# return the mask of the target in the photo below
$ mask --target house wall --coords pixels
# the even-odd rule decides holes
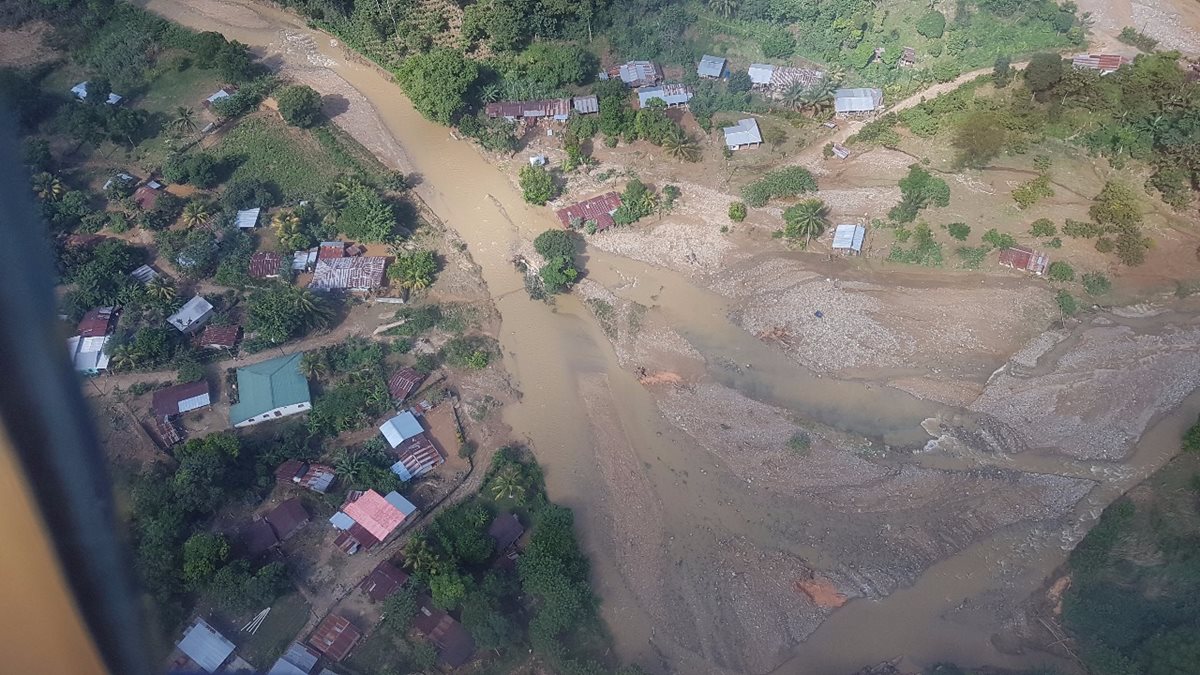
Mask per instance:
[[[311,409],[311,402],[303,402],[293,405],[280,407],[248,419],[233,426],[238,428],[250,426],[260,423],[305,412]]]

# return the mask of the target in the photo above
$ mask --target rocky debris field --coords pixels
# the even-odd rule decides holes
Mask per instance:
[[[1035,372],[1026,375],[1011,367],[997,377],[970,409],[986,414],[1007,426],[1028,448],[1045,450],[1078,459],[1116,461],[1127,458],[1137,440],[1155,417],[1175,407],[1200,384],[1200,326],[1195,320],[1146,328],[1115,323],[1112,319],[1097,317],[1085,327],[1067,351],[1057,358],[1044,358]]]

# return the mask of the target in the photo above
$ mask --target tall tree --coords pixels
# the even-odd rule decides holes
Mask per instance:
[[[178,133],[183,134],[194,132],[197,127],[194,109],[184,106],[178,106],[175,110],[174,115],[170,123],[170,127]]]

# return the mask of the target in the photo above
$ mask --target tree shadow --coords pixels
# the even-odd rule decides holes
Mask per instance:
[[[322,103],[321,110],[327,119],[333,119],[349,110],[349,100],[338,94],[332,94],[322,97]]]

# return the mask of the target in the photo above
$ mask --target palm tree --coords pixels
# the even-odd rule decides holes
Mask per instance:
[[[490,103],[498,101],[500,98],[501,91],[498,85],[494,83],[489,83],[480,89],[480,97],[483,103]]]
[[[369,469],[367,462],[360,456],[344,452],[335,460],[335,470],[340,475],[349,483],[354,484],[361,480],[366,471]]]
[[[178,106],[175,111],[175,115],[168,125],[175,131],[181,134],[194,132],[197,127],[194,111],[190,108],[185,106]]]
[[[814,236],[819,237],[825,231],[827,207],[820,199],[809,199],[801,202],[786,209],[783,215],[785,222],[784,235],[790,239],[805,237],[806,247]]]
[[[328,373],[328,366],[325,360],[320,353],[315,351],[305,353],[302,357],[300,364],[301,373],[308,379],[323,379]]]
[[[138,359],[135,353],[128,347],[124,347],[111,354],[110,365],[113,370],[130,370],[137,367]]]
[[[157,277],[149,282],[146,286],[147,295],[152,299],[163,302],[169,302],[174,300],[177,296],[177,291],[170,281],[162,277]]]
[[[416,574],[421,575],[434,573],[440,565],[440,558],[432,549],[423,535],[418,534],[411,537],[404,549],[404,560],[407,566]]]
[[[56,176],[47,172],[42,172],[32,176],[32,183],[35,194],[38,198],[47,201],[57,201],[64,193],[64,187],[60,179]]]
[[[808,105],[816,111],[823,109],[834,99],[838,86],[834,81],[829,78],[822,78],[819,82],[814,85],[808,90],[807,95]]]
[[[302,316],[306,325],[310,327],[323,328],[327,326],[332,316],[332,309],[319,297],[310,290],[302,289],[296,292],[293,299],[293,309]]]
[[[292,211],[279,211],[272,217],[272,224],[278,235],[282,236],[296,231],[299,227],[301,223],[299,215]]]
[[[738,0],[709,0],[708,5],[709,9],[722,16],[727,19],[731,18],[737,11],[738,7]]]
[[[701,159],[701,149],[699,143],[677,127],[664,141],[663,146],[670,156],[682,161],[695,162]]]
[[[335,183],[327,188],[318,195],[316,202],[316,208],[326,223],[331,223],[335,221],[345,207],[348,196],[348,192],[343,187],[340,183]]]
[[[211,216],[208,205],[198,200],[193,199],[188,202],[184,208],[182,214],[182,219],[184,224],[190,227],[201,225],[207,223]]]
[[[509,466],[497,474],[493,479],[490,487],[496,500],[511,499],[518,503],[522,501],[526,489],[522,482],[520,474],[515,467]]]
[[[803,107],[807,98],[807,89],[801,82],[794,82],[785,89],[781,97],[781,101],[786,105],[796,110],[798,110]]]

